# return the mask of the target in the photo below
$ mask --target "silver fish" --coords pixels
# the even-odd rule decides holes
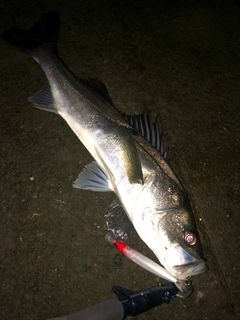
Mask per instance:
[[[120,201],[116,211],[124,210],[140,237],[156,255],[160,262],[169,273],[178,279],[185,280],[192,276],[205,272],[207,267],[202,257],[201,247],[193,215],[186,195],[181,185],[163,155],[153,145],[158,145],[160,141],[152,141],[147,137],[152,134],[144,131],[155,131],[152,140],[159,140],[157,128],[151,120],[147,124],[146,116],[138,117],[124,116],[113,106],[105,86],[100,81],[79,79],[71,72],[60,58],[57,51],[57,41],[59,33],[60,23],[59,14],[55,11],[44,14],[36,24],[27,31],[14,27],[3,33],[3,37],[6,42],[22,51],[40,64],[48,80],[48,84],[29,99],[38,108],[59,114],[68,124],[96,161],[86,167],[80,174],[74,185],[78,188],[99,191],[114,191]]]

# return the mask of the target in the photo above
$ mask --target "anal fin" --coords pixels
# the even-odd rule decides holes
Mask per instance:
[[[79,174],[76,180],[73,184],[73,187],[86,190],[105,192],[112,191],[111,183],[110,182],[108,178],[102,170],[95,161],[91,163],[84,167],[83,171]]]
[[[55,107],[54,99],[50,85],[48,83],[44,85],[42,89],[41,89],[32,96],[28,98],[29,101],[33,103],[35,107],[40,109],[43,110],[51,112],[58,113],[57,109]]]

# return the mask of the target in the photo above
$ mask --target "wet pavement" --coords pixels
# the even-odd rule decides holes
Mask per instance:
[[[34,24],[43,13],[55,9],[59,11],[62,22],[59,44],[59,52],[66,64],[77,74],[84,77],[98,77],[105,83],[116,106],[122,111],[134,114],[150,112],[157,117],[161,128],[165,133],[165,144],[169,149],[169,162],[188,193],[193,209],[209,271],[193,279],[195,291],[188,300],[176,299],[135,318],[139,319],[240,319],[240,258],[239,173],[240,79],[240,5],[238,1],[172,1],[87,1],[23,1],[7,1],[0,5],[0,22],[1,32],[14,25],[27,28]],[[144,289],[165,282],[129,261],[105,241],[106,229],[104,219],[105,212],[112,199],[112,194],[83,191],[72,188],[72,183],[85,165],[92,161],[91,156],[60,117],[33,108],[27,99],[41,87],[45,80],[44,75],[37,63],[1,42],[0,92],[0,154],[1,194],[0,213],[0,319],[39,320],[67,314],[115,297],[111,292],[112,286],[119,285],[134,290]],[[130,245],[154,260],[154,255],[138,237],[135,233],[128,241]]]

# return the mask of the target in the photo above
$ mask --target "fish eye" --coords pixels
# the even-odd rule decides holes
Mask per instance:
[[[190,231],[186,231],[184,235],[184,239],[187,244],[191,246],[196,244],[197,239],[194,233]]]

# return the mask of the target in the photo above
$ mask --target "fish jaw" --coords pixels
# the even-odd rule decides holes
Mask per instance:
[[[165,256],[159,257],[167,270],[175,277],[180,280],[185,280],[189,278],[206,272],[208,268],[204,260],[197,258],[193,257],[192,255],[182,248],[182,246],[178,243],[173,243],[166,251]]]

